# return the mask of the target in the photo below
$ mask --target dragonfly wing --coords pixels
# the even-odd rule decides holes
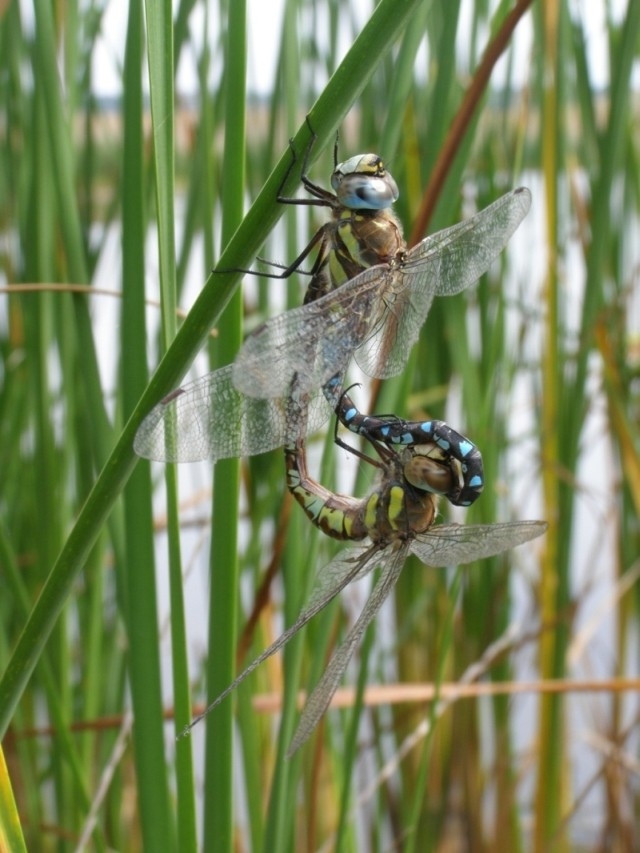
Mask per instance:
[[[214,461],[218,459],[259,454],[282,446],[288,426],[286,399],[259,399],[245,396],[234,387],[232,380],[233,366],[229,365],[175,390],[154,407],[140,425],[134,441],[135,452],[142,457],[165,462],[186,462],[208,459]],[[306,432],[316,431],[330,416],[331,407],[317,391],[309,403]]]
[[[387,378],[400,374],[405,367],[411,350],[417,340],[434,298],[434,290],[427,287],[416,288],[416,274],[412,271],[407,272],[405,267],[387,268],[387,275],[381,275],[381,289],[380,300],[377,306],[377,316],[371,318],[369,333],[361,345],[356,349],[355,356],[357,363],[367,375],[379,378]],[[420,272],[425,280],[436,280],[438,258],[427,259]],[[433,271],[433,276],[429,276],[429,270]]]
[[[246,339],[234,363],[233,382],[237,389],[249,396],[263,398],[287,397],[292,379],[297,374],[300,391],[313,391],[322,386],[337,373],[345,370],[355,348],[367,337],[372,324],[376,321],[375,308],[378,298],[380,271],[380,266],[367,270],[314,302],[285,312],[267,321]]]
[[[375,567],[380,550],[378,546],[368,546],[343,549],[334,560],[318,572],[315,585],[307,605],[300,614],[293,625],[285,631],[266,649],[246,667],[222,693],[199,715],[192,720],[183,733],[189,730],[218,705],[263,662],[282,648],[296,634],[341,591],[354,580]]]
[[[383,298],[386,312],[383,320],[372,327],[370,334],[356,353],[358,364],[369,375],[384,378],[399,374],[406,364],[411,349],[418,337],[430,309],[434,296],[447,296],[457,294],[470,286],[487,270],[503,249],[530,208],[531,194],[526,188],[519,188],[505,195],[473,217],[428,237],[408,252],[404,261],[389,273],[393,281],[385,286]]]
[[[523,521],[517,522],[483,525],[466,525],[446,524],[437,526],[417,536],[411,543],[410,550],[424,563],[433,567],[439,567],[462,564],[490,557],[518,546],[543,534],[547,528],[547,523],[542,521]]]
[[[391,553],[371,594],[358,619],[343,642],[334,653],[323,675],[306,702],[288,753],[288,757],[294,754],[309,737],[328,707],[347,666],[367,627],[377,614],[393,588],[403,568],[408,552],[407,543],[401,543],[394,553]],[[389,551],[385,550],[371,561],[371,568],[387,555]]]
[[[446,296],[457,294],[468,288],[485,272],[506,246],[509,240],[530,209],[531,195],[527,188],[521,187],[502,196],[492,204],[466,220],[426,238],[408,253],[407,267],[415,265],[419,270],[423,259],[436,255],[439,260],[436,281],[430,285],[435,295]]]

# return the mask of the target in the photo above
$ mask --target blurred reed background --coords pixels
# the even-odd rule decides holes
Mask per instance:
[[[118,98],[100,98],[102,66],[93,62],[112,3],[25,3],[0,3],[0,446],[1,730],[0,837],[7,850],[316,850],[630,850],[638,848],[638,605],[640,477],[640,152],[639,3],[437,3],[397,0],[369,3],[291,0],[276,23],[275,72],[265,66],[267,27],[245,30],[259,12],[241,2],[209,4],[119,4],[123,47]],[[323,210],[283,211],[274,196],[289,161],[288,137],[305,133],[304,116],[314,106],[313,179],[327,186],[336,129],[342,158],[371,149],[383,155],[400,187],[399,214],[413,239],[457,221],[520,183],[535,194],[532,211],[495,269],[465,296],[436,301],[407,371],[396,380],[355,393],[364,410],[443,418],[472,438],[483,451],[488,487],[465,521],[540,517],[551,525],[545,539],[456,573],[407,563],[391,605],[370,631],[349,678],[361,691],[329,716],[293,761],[283,760],[296,716],[297,691],[313,684],[367,589],[352,590],[310,624],[281,657],[262,667],[190,737],[175,741],[197,704],[214,695],[299,612],[315,572],[335,553],[285,495],[282,453],[184,470],[135,462],[131,444],[139,418],[182,377],[215,324],[216,333],[196,363],[196,375],[232,359],[245,329],[300,299],[305,282],[248,282],[243,301],[234,275],[209,276],[225,245],[222,267],[250,266],[257,254],[287,263],[325,219]],[[314,469],[330,488],[349,459],[328,436]],[[438,686],[438,703],[406,696],[406,682]],[[368,704],[363,685],[387,687],[380,705]],[[282,712],[257,706],[266,693],[284,702]],[[151,387],[147,376],[181,328]],[[189,308],[201,287],[204,293],[183,325],[175,305]],[[454,702],[451,685],[463,681],[467,694]],[[366,488],[371,472],[361,470],[354,488]]]

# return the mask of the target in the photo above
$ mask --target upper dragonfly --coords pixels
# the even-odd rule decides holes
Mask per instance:
[[[334,194],[315,185],[304,175],[303,184],[314,198],[305,200],[278,199],[283,202],[302,201],[331,207],[333,219],[320,229],[297,260],[280,275],[289,275],[317,245],[318,253],[304,306],[269,320],[247,338],[235,362],[170,393],[153,409],[140,426],[134,445],[137,454],[161,461],[190,461],[258,454],[283,445],[287,426],[287,394],[292,377],[297,374],[310,399],[306,422],[309,433],[321,426],[341,399],[344,374],[353,355],[367,374],[382,378],[401,372],[436,295],[454,295],[466,289],[485,272],[504,247],[530,207],[530,192],[525,188],[514,190],[471,218],[427,238],[408,251],[397,219],[389,208],[397,198],[397,186],[378,155],[362,154],[336,165],[331,179]]]
[[[542,535],[548,526],[541,520],[482,525],[433,524],[437,506],[436,492],[442,493],[450,489],[452,475],[442,450],[436,442],[422,441],[419,445],[405,444],[396,448],[365,435],[379,453],[380,483],[364,499],[342,495],[325,488],[308,473],[304,440],[293,427],[286,437],[285,452],[288,487],[311,521],[325,533],[335,539],[355,541],[368,540],[369,544],[349,546],[319,572],[309,602],[292,625],[236,678],[203,713],[188,724],[187,731],[220,702],[262,662],[276,652],[349,584],[379,567],[380,575],[360,616],[332,657],[324,674],[307,700],[289,751],[289,756],[306,741],[326,710],[354,651],[367,628],[392,590],[409,555],[414,554],[425,564],[435,567],[467,563],[495,555]],[[294,381],[294,389],[288,401],[289,424],[303,425],[309,402]]]

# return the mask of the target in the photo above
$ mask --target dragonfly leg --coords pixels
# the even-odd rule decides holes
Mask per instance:
[[[308,176],[308,171],[310,154],[318,137],[313,129],[307,116],[306,122],[311,135],[304,152],[301,170],[300,180],[304,187],[314,198],[310,199],[301,199],[282,195],[283,190],[298,160],[298,156],[293,144],[293,139],[288,140],[292,156],[292,160],[283,179],[276,196],[278,203],[287,204],[309,206],[309,205],[335,207],[336,199],[334,194],[314,183]],[[334,154],[334,161],[337,156],[337,148]]]

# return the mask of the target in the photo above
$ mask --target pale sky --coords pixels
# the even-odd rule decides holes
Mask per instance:
[[[247,79],[249,91],[264,94],[272,89],[281,34],[282,18],[285,0],[248,0],[249,45]],[[122,62],[127,11],[127,0],[110,0],[104,16],[103,36],[99,39],[94,58],[94,78],[97,95],[117,95],[121,90],[119,68]],[[605,0],[574,0],[570,4],[573,14],[582,18],[586,36],[591,74],[595,85],[602,88],[608,81],[608,48],[604,24]],[[178,88],[181,94],[188,94],[196,90],[195,59],[188,45],[182,59],[178,77]],[[518,55],[528,56],[531,47],[532,29],[530,21],[525,18],[518,26],[515,34]],[[370,12],[371,0],[353,0],[344,11],[364,24]],[[205,3],[195,9],[191,17],[191,31],[194,37],[205,32]],[[217,4],[211,4],[208,25],[212,46],[218,41],[220,24],[217,16]],[[630,0],[609,0],[617,20],[621,18]],[[472,0],[463,0],[461,16],[460,37],[464,39],[465,21],[470,19],[467,12]],[[26,21],[32,17],[30,4],[23,0],[25,9]],[[634,79],[636,86],[640,86],[640,68],[636,68]],[[347,37],[341,48],[343,53],[349,48]],[[316,30],[318,40],[322,42],[323,32]],[[496,80],[501,73],[499,67],[496,72]]]

